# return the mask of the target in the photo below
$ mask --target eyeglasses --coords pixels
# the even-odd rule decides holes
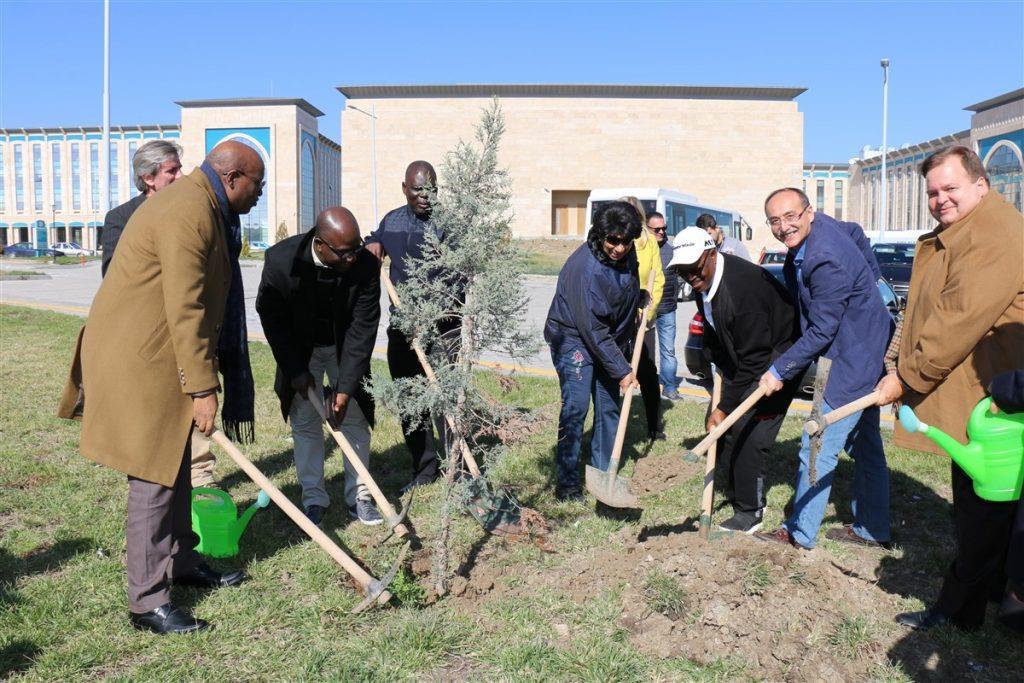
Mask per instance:
[[[258,180],[252,176],[239,169],[235,169],[234,172],[235,172],[247,178],[262,191],[266,186],[266,180]],[[221,174],[223,175],[227,175],[233,171],[227,171]]]
[[[792,224],[799,220],[802,216],[810,207],[808,203],[799,213],[790,211],[786,213],[781,217],[772,217],[767,220],[767,224],[771,227],[779,227],[783,222],[787,224]]]
[[[350,249],[337,249],[330,245],[317,234],[315,237],[316,241],[323,245],[335,255],[339,258],[348,261],[356,259],[359,253],[364,249],[365,245],[362,243],[357,247]]]
[[[665,233],[666,231],[666,227],[661,227],[647,228],[651,231],[657,233]]]
[[[677,267],[677,274],[685,280],[689,280],[698,276],[702,273],[711,254],[714,250],[708,248],[695,264],[688,266],[681,266]]]
[[[620,237],[609,235],[604,238],[605,242],[613,246],[628,246],[632,245],[633,240],[628,237]]]

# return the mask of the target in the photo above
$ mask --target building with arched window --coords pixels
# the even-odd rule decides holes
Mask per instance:
[[[967,107],[966,111],[972,112],[970,128],[924,142],[905,145],[888,151],[886,162],[888,183],[887,219],[883,221],[881,215],[881,151],[865,147],[861,155],[850,162],[851,219],[861,223],[866,230],[902,231],[931,229],[935,223],[928,210],[925,183],[919,172],[921,162],[929,155],[951,145],[962,145],[975,149],[985,166],[991,187],[1021,211],[1024,194],[1024,89],[1018,89]]]

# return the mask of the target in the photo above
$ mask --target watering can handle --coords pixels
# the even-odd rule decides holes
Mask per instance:
[[[234,504],[229,494],[219,489],[205,488],[196,488],[192,490],[191,500],[193,504],[197,496],[206,496],[217,499],[219,500],[221,504],[229,504],[233,506]]]

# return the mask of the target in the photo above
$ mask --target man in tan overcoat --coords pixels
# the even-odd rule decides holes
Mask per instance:
[[[881,406],[902,398],[925,423],[936,426],[963,443],[967,443],[966,424],[970,412],[984,396],[994,376],[1024,367],[1024,216],[990,189],[982,162],[971,149],[955,145],[932,155],[922,163],[921,172],[926,179],[929,210],[940,226],[918,239],[905,316],[887,352],[887,375],[879,384]],[[1017,502],[999,503],[978,498],[966,473],[954,462],[952,466],[953,509],[958,554],[949,568],[935,606],[927,610],[899,615],[898,622],[916,629],[926,629],[947,622],[966,629],[980,628],[984,621],[986,602],[992,590],[1000,590],[1005,582],[1002,572]],[[895,441],[899,446],[946,455],[933,441],[897,427]]]
[[[126,533],[129,604],[133,626],[160,633],[197,631],[209,625],[169,601],[171,582],[211,587],[238,585],[245,577],[240,571],[221,575],[204,564],[194,548],[196,539],[191,528],[190,440],[193,429],[211,435],[218,408],[218,345],[233,278],[230,230],[238,227],[238,215],[249,212],[262,193],[264,166],[257,152],[239,142],[229,141],[215,147],[201,167],[146,201],[132,216],[107,274],[95,298],[81,338],[76,366],[80,365],[83,399],[80,450],[85,457],[129,475],[129,495]],[[68,416],[80,394],[68,384],[59,414]]]

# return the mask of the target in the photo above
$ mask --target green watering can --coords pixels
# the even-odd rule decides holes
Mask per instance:
[[[952,458],[972,479],[975,493],[983,499],[996,502],[1014,501],[1020,498],[1024,479],[1024,413],[1007,414],[1001,411],[994,413],[990,411],[991,397],[986,397],[975,406],[969,418],[967,428],[969,444],[963,445],[942,431],[920,421],[909,406],[903,405],[899,411],[900,422],[908,432],[919,432],[930,438],[948,453]]]
[[[269,506],[270,499],[265,492],[260,491],[258,499],[238,518],[236,505],[228,494],[221,490],[209,488],[195,488],[192,493],[192,503],[191,514],[193,530],[199,535],[200,541],[196,548],[199,552],[208,556],[222,558],[237,555],[239,551],[239,538],[258,509]]]

